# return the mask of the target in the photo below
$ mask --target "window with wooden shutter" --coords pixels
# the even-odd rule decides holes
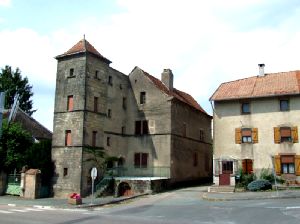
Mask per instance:
[[[67,99],[67,111],[73,111],[73,95],[69,95]]]
[[[274,127],[274,143],[276,144],[280,144],[281,140],[280,132],[280,128],[278,127]]]
[[[258,143],[258,128],[252,128],[252,142],[254,143]]]
[[[276,175],[281,175],[281,160],[280,155],[275,155],[274,158],[274,162]]]
[[[237,144],[241,144],[241,128],[236,128],[235,131],[235,143]]]
[[[293,143],[298,143],[299,142],[298,137],[298,128],[296,127],[292,127],[292,135]]]
[[[66,130],[65,133],[65,146],[71,146],[72,142],[71,135],[71,130]]]
[[[250,159],[246,159],[242,160],[242,169],[244,174],[251,174],[253,171],[253,161]]]
[[[300,155],[295,155],[295,172],[297,176],[300,176]]]

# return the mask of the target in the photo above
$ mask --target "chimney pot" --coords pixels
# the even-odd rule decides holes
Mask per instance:
[[[173,74],[171,69],[164,69],[161,75],[161,81],[165,84],[167,88],[171,91],[173,90]]]
[[[265,64],[258,64],[259,68],[259,76],[264,76],[265,75],[264,70]]]

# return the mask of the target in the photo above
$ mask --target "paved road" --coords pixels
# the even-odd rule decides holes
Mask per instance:
[[[280,199],[236,201],[210,202],[201,199],[201,195],[200,188],[190,188],[144,197],[125,202],[118,205],[112,205],[91,210],[83,209],[68,210],[43,208],[15,207],[0,205],[0,223],[7,224],[14,223],[31,224],[40,223],[67,224],[88,223],[92,224],[96,223],[115,224],[154,224],[158,223],[173,224],[206,224],[215,223],[220,224],[267,223],[274,224],[279,223],[300,224],[300,199]]]

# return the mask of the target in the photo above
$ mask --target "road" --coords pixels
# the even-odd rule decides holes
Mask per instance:
[[[61,224],[75,224],[80,223],[99,224],[154,224],[158,223],[163,224],[209,224],[214,223],[221,224],[266,223],[275,224],[277,223],[300,224],[300,199],[281,199],[259,200],[230,201],[216,202],[210,202],[201,199],[201,195],[200,188],[188,188],[155,195],[147,196],[129,201],[122,204],[96,208],[92,210],[82,209],[65,210],[22,207],[13,207],[0,205],[0,224],[14,224],[18,223],[27,224],[42,224],[46,223]]]

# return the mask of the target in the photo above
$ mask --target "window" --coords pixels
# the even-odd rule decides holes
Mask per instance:
[[[193,165],[194,167],[198,166],[198,153],[195,152],[193,155]]]
[[[112,76],[109,76],[108,79],[108,84],[112,86],[113,84],[112,80]]]
[[[140,92],[140,104],[145,104],[146,102],[146,92]]]
[[[107,137],[107,146],[110,146],[111,144],[110,139],[111,141],[110,137]]]
[[[249,128],[246,128],[242,129],[242,143],[252,143],[252,130]]]
[[[283,142],[292,142],[291,129],[290,127],[281,127],[280,130],[280,138],[281,136],[280,141]]]
[[[126,102],[127,104],[126,100],[127,101],[126,97],[123,97],[122,102],[122,106],[125,111],[126,107]]]
[[[200,141],[203,141],[204,139],[204,132],[205,131],[201,130],[200,129],[199,136]]]
[[[233,162],[231,161],[222,161],[222,172],[223,174],[227,173],[228,174],[232,174],[233,172]]]
[[[65,146],[71,146],[72,142],[71,135],[71,130],[66,130],[65,133]]]
[[[282,173],[285,174],[294,174],[295,172],[295,161],[294,156],[281,156],[281,163]]]
[[[92,136],[92,146],[95,147],[96,146],[97,138],[97,131],[93,131]]]
[[[241,106],[241,110],[242,114],[249,114],[250,112],[250,103],[242,103]]]
[[[280,100],[280,111],[288,111],[289,109],[289,100]]]
[[[278,144],[286,142],[298,143],[299,142],[298,137],[298,130],[297,126],[293,127],[274,127],[274,143]]]
[[[71,68],[69,71],[69,77],[74,77],[74,68]]]
[[[183,137],[186,137],[187,127],[186,123],[183,123],[182,134]]]
[[[99,71],[97,69],[95,72],[95,79],[99,79]]]
[[[125,126],[122,126],[121,131],[122,135],[124,135],[126,131],[126,130]]]
[[[134,164],[135,168],[147,168],[148,160],[148,153],[135,153],[134,156]]]
[[[242,168],[243,174],[251,174],[253,171],[253,161],[250,159],[246,159],[242,160]]]
[[[63,171],[63,175],[65,178],[68,174],[68,168],[64,168]]]
[[[98,97],[94,97],[94,112],[98,112]]]
[[[73,95],[69,95],[67,99],[67,111],[73,111]]]
[[[111,118],[112,114],[111,109],[108,109],[107,116],[109,118]]]
[[[135,124],[135,135],[140,135],[149,134],[148,121],[146,120],[142,120],[144,121],[136,121]]]
[[[256,128],[236,128],[235,131],[235,142],[236,144],[249,143],[255,144],[258,143],[258,129]]]

